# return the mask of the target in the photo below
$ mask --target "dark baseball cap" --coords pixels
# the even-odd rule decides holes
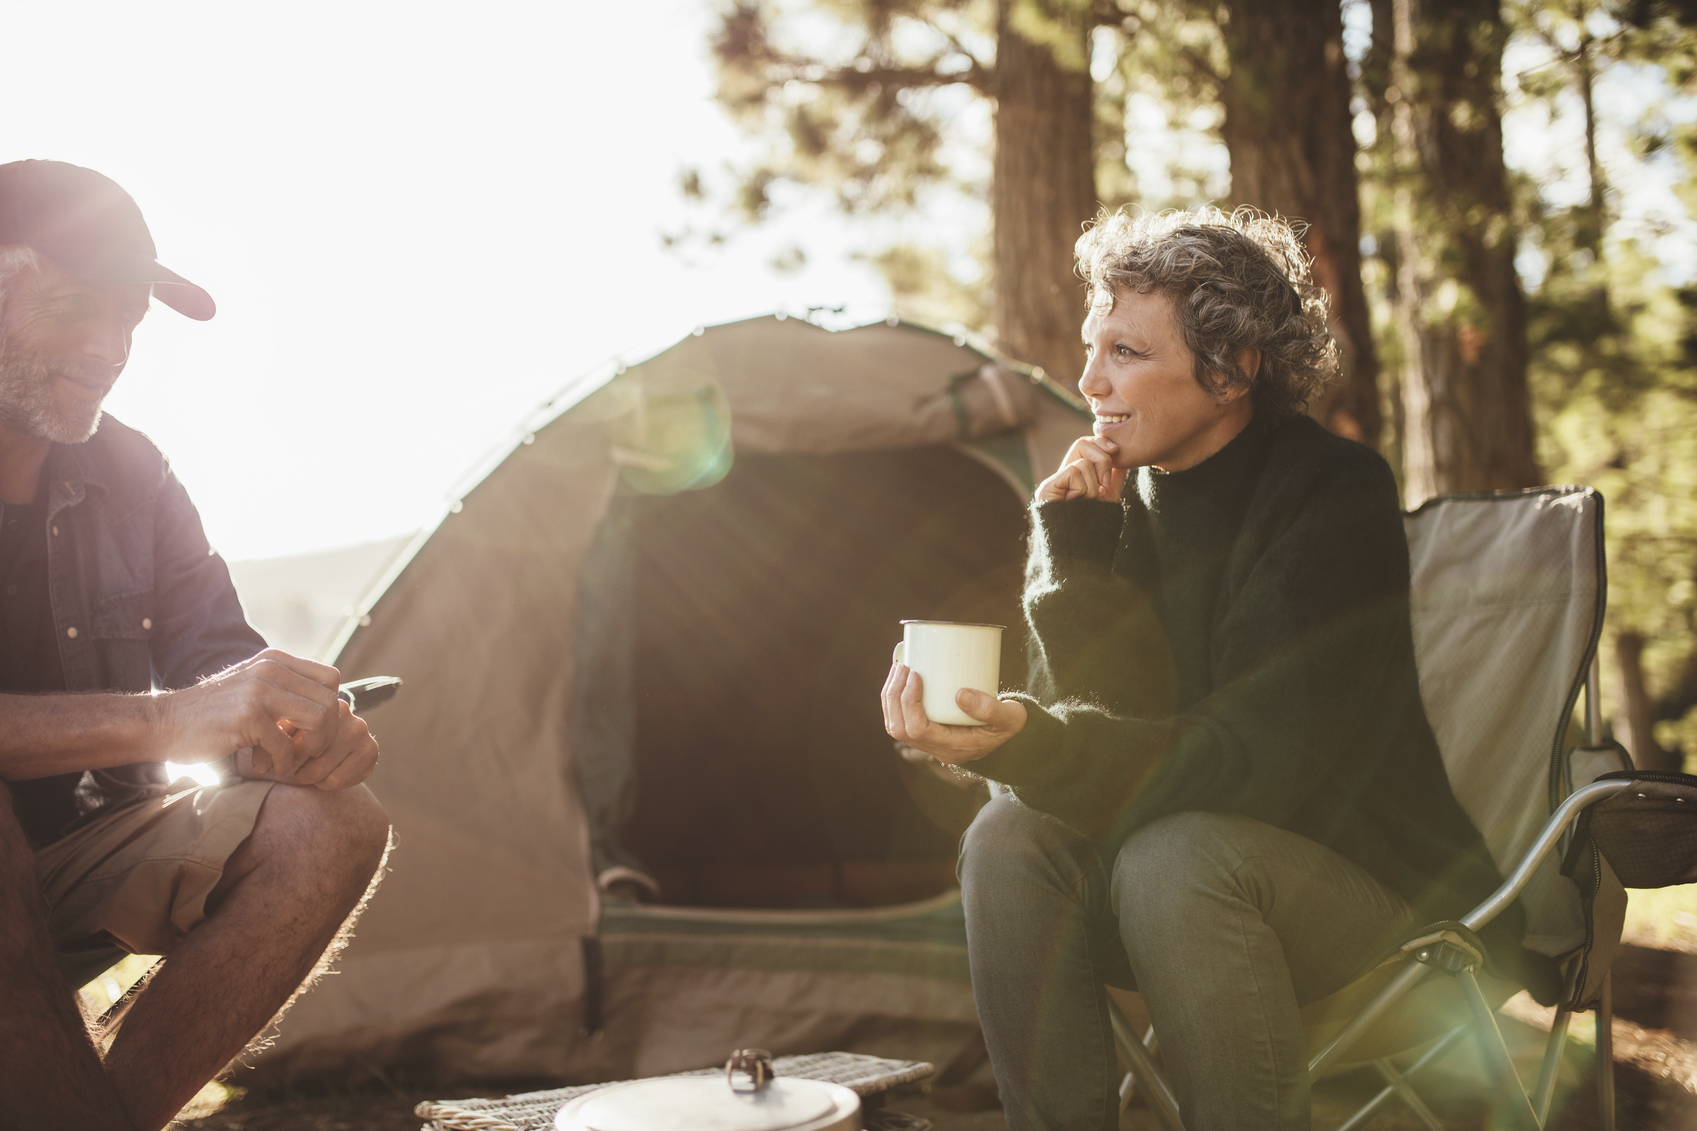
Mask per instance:
[[[205,290],[159,264],[155,245],[138,206],[128,193],[108,177],[92,170],[56,160],[23,160],[0,165],[0,244],[23,244],[70,273],[96,282],[153,283],[155,297],[185,315],[201,321],[214,317],[215,303]]]

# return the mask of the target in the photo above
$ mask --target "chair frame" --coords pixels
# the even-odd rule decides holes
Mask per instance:
[[[1393,980],[1308,1063],[1309,1079],[1314,1081],[1339,1060],[1368,1029],[1436,969],[1458,980],[1473,1018],[1448,1032],[1407,1069],[1399,1069],[1387,1058],[1371,1062],[1387,1086],[1336,1130],[1354,1131],[1366,1125],[1391,1098],[1401,1098],[1428,1129],[1445,1130],[1412,1086],[1409,1079],[1450,1051],[1471,1031],[1478,1040],[1488,1068],[1504,1099],[1504,1125],[1522,1131],[1542,1131],[1548,1120],[1573,1011],[1562,1006],[1555,1016],[1537,1081],[1530,1094],[1518,1075],[1491,1006],[1477,980],[1478,957],[1442,941],[1411,954]],[[1586,785],[1572,792],[1548,819],[1511,874],[1493,894],[1458,921],[1471,930],[1478,931],[1515,902],[1548,856],[1561,844],[1571,825],[1586,809],[1633,786],[1631,780],[1608,780]],[[1151,1057],[1156,1045],[1153,1027],[1140,1041],[1112,998],[1108,1002],[1117,1051],[1127,1071],[1120,1092],[1122,1111],[1140,1087],[1165,1131],[1185,1131],[1175,1096]],[[1600,1131],[1615,1131],[1613,1072],[1611,976],[1605,975],[1594,1009],[1597,1088]],[[1599,674],[1594,645],[1586,679],[1585,746],[1595,747],[1599,741]]]

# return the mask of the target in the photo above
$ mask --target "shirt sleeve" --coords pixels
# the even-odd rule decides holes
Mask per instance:
[[[154,623],[151,645],[156,680],[162,689],[182,688],[250,657],[266,647],[266,642],[247,622],[225,562],[209,545],[199,515],[177,477],[168,471],[155,502]]]
[[[1395,487],[1387,472],[1382,476],[1327,478],[1266,540],[1256,561],[1229,573],[1230,598],[1213,647],[1214,693],[1182,714],[1165,715],[1078,694],[1047,701],[1027,697],[1028,725],[1013,740],[971,768],[1013,787],[1030,803],[1093,836],[1127,832],[1168,813],[1191,810],[1239,813],[1285,826],[1339,761],[1370,737],[1373,707],[1395,675],[1400,649],[1412,653],[1408,624],[1408,558]],[[1088,662],[1124,672],[1115,640],[1092,637],[1092,608],[1108,607],[1110,583],[1074,562],[1057,562],[1053,578],[1034,568],[1027,612],[1054,669],[1058,651],[1084,646]],[[1045,602],[1069,603],[1075,595],[1090,603],[1070,610],[1066,623],[1043,608]],[[1095,630],[1125,641],[1126,623],[1106,623],[1098,610]]]

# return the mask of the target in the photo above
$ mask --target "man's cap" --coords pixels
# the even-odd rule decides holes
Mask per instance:
[[[0,165],[0,244],[23,244],[70,273],[93,281],[153,284],[155,297],[187,316],[204,322],[215,314],[215,305],[208,292],[158,263],[156,247],[138,206],[128,193],[108,177],[92,170],[56,160],[23,160]]]

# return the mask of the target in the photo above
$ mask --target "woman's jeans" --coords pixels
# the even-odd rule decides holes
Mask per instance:
[[[1108,861],[1071,828],[1004,793],[992,799],[962,838],[960,874],[975,1000],[1011,1131],[1108,1131],[1117,1127],[1118,1071],[1104,984],[1139,990],[1146,1002],[1187,1131],[1307,1130],[1311,1118],[1300,1007],[1340,989],[1410,921],[1407,906],[1356,865],[1306,838],[1242,816],[1196,812],[1168,816],[1132,834]]]

